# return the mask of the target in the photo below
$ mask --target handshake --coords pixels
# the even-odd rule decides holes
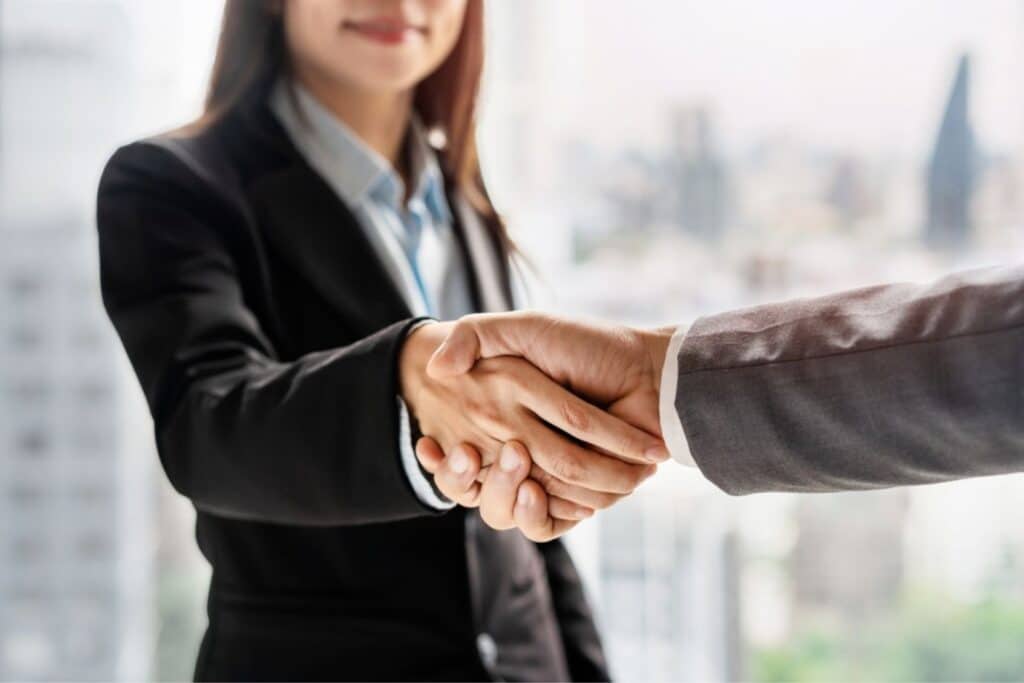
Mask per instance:
[[[633,491],[668,455],[666,440],[680,460],[691,455],[704,477],[727,493],[740,495],[764,491],[825,492],[921,484],[1024,471],[1024,268],[989,268],[953,275],[926,285],[894,284],[739,310],[701,318],[673,340],[673,329],[647,331],[577,322],[530,312],[469,316],[457,322],[424,325],[409,335],[400,356],[401,392],[426,436],[417,443],[417,457],[442,493],[463,506],[479,506],[484,521],[495,528],[519,527],[531,540],[549,540]]]
[[[673,329],[645,331],[624,327],[573,321],[533,312],[470,315],[454,323],[428,323],[412,331],[403,346],[399,366],[401,394],[424,435],[415,446],[419,461],[443,494],[460,505],[479,508],[484,522],[497,529],[517,527],[531,540],[544,541],[558,537],[599,509],[610,507],[653,474],[670,455],[662,439],[659,415],[659,392],[662,368]]]

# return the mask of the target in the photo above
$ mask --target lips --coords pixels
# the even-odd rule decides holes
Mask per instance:
[[[379,17],[365,20],[348,20],[343,23],[343,28],[358,34],[365,38],[379,43],[393,45],[400,44],[424,34],[425,28],[411,24],[401,18]]]

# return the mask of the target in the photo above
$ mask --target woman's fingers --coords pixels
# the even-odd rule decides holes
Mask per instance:
[[[497,529],[506,529],[515,526],[513,515],[518,490],[529,474],[543,472],[533,466],[529,454],[520,442],[512,442],[504,446],[496,465],[477,469],[475,483],[470,480],[474,467],[461,474],[454,473],[450,462],[446,464],[444,452],[434,439],[425,436],[417,442],[416,451],[419,461],[427,471],[435,476],[435,482],[445,495],[461,505],[479,506],[481,516],[488,525]],[[554,519],[575,522],[591,517],[595,509],[545,492],[542,485],[536,497],[544,496],[549,515]],[[453,450],[453,456],[463,448],[473,463],[476,449],[468,444]],[[531,531],[534,535],[551,532],[554,524],[545,521],[542,527]],[[595,496],[607,496],[613,501],[619,499],[608,494],[595,494]],[[555,486],[560,485],[568,490],[574,488],[556,481]]]
[[[481,485],[480,502],[480,514],[485,523],[496,529],[507,529],[515,526],[513,514],[518,490],[531,471],[532,462],[529,453],[520,442],[512,441],[505,444],[502,448],[497,461]],[[593,510],[568,500],[544,494],[548,505],[548,514],[555,518],[571,521],[578,521],[592,516]]]
[[[486,480],[482,485],[480,499],[480,515],[484,522],[495,529],[506,529],[514,526],[513,509],[518,488],[528,475],[531,463],[529,455],[522,443],[512,441],[505,444],[501,449],[496,464],[492,466]]]
[[[434,439],[424,438],[417,443],[417,455],[420,462],[429,473],[432,465],[435,483],[440,491],[451,500],[465,507],[478,507],[482,485],[476,481],[481,469],[480,456],[476,449],[467,443],[460,444],[453,449],[448,457],[441,456],[441,461],[437,463],[436,456],[440,449]]]
[[[435,474],[445,458],[445,455],[439,444],[433,438],[427,437],[422,437],[417,441],[415,449],[418,460],[423,468],[430,474]]]
[[[524,445],[518,441],[510,441],[503,445],[496,464],[490,467],[490,470],[480,487],[480,516],[488,526],[499,529],[515,527],[512,511],[519,488],[530,472],[536,470]],[[548,500],[548,514],[555,518],[576,521],[587,518],[594,514],[594,509],[564,499],[545,495]]]
[[[573,394],[542,375],[529,383],[529,390],[523,391],[520,399],[524,405],[542,419],[581,441],[596,447],[627,461],[646,464],[663,462],[669,458],[669,454],[662,440],[602,410]]]
[[[550,516],[548,498],[538,483],[528,478],[520,486],[517,494],[515,507],[513,511],[513,519],[516,525],[526,537],[535,542],[546,542],[564,534],[577,524],[579,520],[571,520],[557,519]]]

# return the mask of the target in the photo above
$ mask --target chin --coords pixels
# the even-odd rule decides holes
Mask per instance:
[[[394,92],[402,92],[414,87],[427,75],[420,70],[412,70],[400,68],[393,69],[367,69],[358,74],[356,80],[361,87],[371,91]]]

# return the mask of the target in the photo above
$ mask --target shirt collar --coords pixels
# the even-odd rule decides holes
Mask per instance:
[[[403,182],[388,160],[367,145],[344,123],[336,117],[299,83],[280,78],[270,95],[270,107],[285,128],[295,145],[317,171],[324,175],[346,203],[356,207],[372,199],[399,211],[404,189]],[[449,222],[451,215],[445,196],[444,179],[434,151],[428,143],[426,132],[418,117],[414,114],[407,141],[413,184],[409,205],[414,207],[421,202],[437,222]]]

